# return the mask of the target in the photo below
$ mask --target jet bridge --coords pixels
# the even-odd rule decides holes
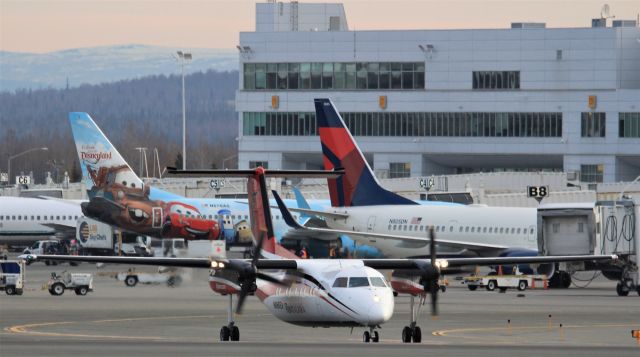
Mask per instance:
[[[631,291],[637,291],[640,296],[640,272],[638,268],[638,258],[640,254],[640,222],[635,222],[640,215],[640,205],[636,205],[630,200],[622,201],[603,201],[588,203],[543,204],[538,207],[538,251],[543,255],[614,254],[619,255],[619,261],[611,263],[600,263],[582,262],[557,264],[556,271],[550,282],[552,286],[568,287],[571,282],[571,273],[579,271],[601,271],[603,275],[609,279],[618,281],[617,290],[618,295],[625,296]]]

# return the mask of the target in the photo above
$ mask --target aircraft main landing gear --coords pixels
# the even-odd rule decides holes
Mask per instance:
[[[410,308],[411,322],[409,326],[405,326],[402,331],[402,341],[405,343],[421,343],[422,336],[420,327],[417,324],[417,319],[419,316],[421,308],[425,303],[426,299],[426,295],[421,295],[419,299],[417,309],[414,308],[415,304],[415,297],[412,295],[410,298]]]
[[[228,325],[222,327],[220,331],[220,341],[239,341],[240,334],[239,329],[235,324],[233,320],[233,295],[229,294],[228,318]]]

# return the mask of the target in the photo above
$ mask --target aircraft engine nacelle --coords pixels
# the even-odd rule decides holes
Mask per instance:
[[[424,281],[417,271],[413,271],[395,270],[392,274],[390,281],[391,286],[394,291],[400,294],[421,295],[426,293],[425,288]]]
[[[554,275],[556,268],[556,263],[551,263],[549,264],[521,264],[517,266],[520,273],[525,274],[536,274],[547,275],[548,278],[550,278]],[[510,249],[503,251],[500,255],[500,257],[530,257],[539,256],[538,252],[534,250],[522,249]],[[503,265],[502,267],[504,274],[510,274],[514,270],[515,266],[509,265]],[[493,268],[497,271],[498,267],[496,266],[491,268]]]

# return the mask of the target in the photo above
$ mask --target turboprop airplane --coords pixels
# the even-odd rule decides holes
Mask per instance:
[[[394,309],[394,293],[411,295],[411,322],[402,329],[402,342],[421,342],[421,330],[417,323],[420,307],[430,293],[432,314],[437,314],[438,281],[441,268],[472,265],[539,263],[565,261],[608,261],[617,258],[613,256],[512,257],[494,258],[468,258],[436,259],[436,241],[431,228],[431,259],[325,259],[311,260],[299,259],[290,252],[277,244],[274,234],[264,168],[252,170],[220,171],[169,171],[182,175],[234,175],[248,178],[248,198],[251,215],[251,225],[256,241],[256,251],[253,259],[171,258],[23,255],[27,261],[48,260],[154,265],[211,269],[210,285],[213,290],[224,295],[229,295],[228,324],[220,328],[221,341],[238,341],[240,337],[239,329],[233,320],[232,295],[239,294],[235,312],[240,313],[248,295],[255,294],[273,315],[285,322],[301,326],[322,327],[364,327],[363,342],[376,342],[380,340],[379,327],[392,317]],[[273,173],[282,176],[311,177],[319,175],[338,175],[334,172],[294,171],[281,171]],[[389,283],[379,270],[393,270],[392,279]],[[419,297],[418,312],[414,313],[415,297]]]

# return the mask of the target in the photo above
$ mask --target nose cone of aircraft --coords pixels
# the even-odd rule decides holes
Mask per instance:
[[[394,306],[393,295],[389,294],[374,294],[372,298],[372,303],[368,311],[368,324],[371,326],[375,325],[379,325],[387,321],[391,318],[393,314]]]

